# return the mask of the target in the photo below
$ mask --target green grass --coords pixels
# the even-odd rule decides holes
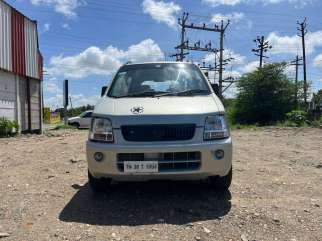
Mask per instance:
[[[231,124],[230,127],[231,130],[235,130],[250,129],[255,130],[260,126],[254,125],[238,124]]]
[[[76,129],[76,127],[70,125],[60,124],[58,125],[54,128],[53,129],[53,130],[57,130],[72,129]]]

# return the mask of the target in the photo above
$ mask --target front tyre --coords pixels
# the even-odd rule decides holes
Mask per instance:
[[[68,123],[69,125],[74,127],[78,129],[80,128],[80,124],[78,122],[74,122],[72,123]]]
[[[212,186],[216,189],[223,191],[227,191],[229,188],[231,184],[232,180],[232,166],[229,172],[226,176],[220,177],[216,176],[212,177],[209,177],[210,182]]]
[[[111,181],[110,179],[102,178],[97,178],[93,177],[91,173],[88,170],[88,179],[89,185],[94,193],[102,193],[107,191],[111,183]]]

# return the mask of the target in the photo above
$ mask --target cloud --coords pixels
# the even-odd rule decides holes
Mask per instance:
[[[295,66],[287,65],[285,68],[284,73],[289,77],[293,78],[294,75],[295,77]]]
[[[55,11],[58,13],[62,14],[67,17],[69,18],[73,18],[77,16],[76,12],[75,11],[78,7],[86,5],[86,4],[85,0],[30,0],[30,2],[34,5],[43,5],[50,6],[54,7]]]
[[[91,105],[95,105],[99,99],[101,97],[97,95],[89,96],[85,96],[82,94],[74,94],[76,95],[71,95],[71,100],[74,107],[78,106]]]
[[[230,65],[241,65],[245,63],[246,57],[234,52],[233,50],[229,49],[225,49],[224,52],[224,59],[230,58],[234,58],[230,63]],[[204,59],[204,60],[206,63],[214,65],[215,61],[215,54],[207,54]],[[217,64],[219,58],[217,56]]]
[[[253,25],[253,23],[251,20],[247,19],[246,18],[245,14],[241,12],[232,12],[234,13],[223,14],[219,13],[215,14],[212,15],[211,20],[210,22],[219,25],[223,19],[224,22],[226,22],[229,20],[234,24],[235,28],[240,30],[241,29],[245,28],[247,29],[251,29]]]
[[[287,2],[291,4],[300,4],[300,5],[301,6],[306,5],[315,1],[316,0],[202,0],[202,3],[215,7],[220,5],[224,5],[233,6],[240,4],[248,4],[261,3],[264,5],[273,4],[277,4],[283,2]],[[296,6],[300,6],[298,5],[296,5]]]
[[[43,31],[46,32],[48,32],[49,31],[51,26],[50,23],[45,23],[43,27]]]
[[[255,71],[259,66],[259,61],[253,61],[251,62],[250,62],[244,66],[240,69],[243,73],[247,73]]]
[[[71,94],[70,96],[72,103],[73,107],[83,106],[88,105],[95,105],[99,99],[100,97],[97,95],[89,96],[85,96],[82,94]],[[44,99],[44,102],[46,107],[50,107],[51,109],[55,109],[63,106],[63,95],[61,94],[57,94],[55,95]]]
[[[107,48],[103,49],[93,46],[74,56],[64,56],[62,55],[51,57],[49,65],[46,69],[49,74],[53,76],[63,76],[67,78],[80,79],[92,75],[109,75],[116,71],[122,64],[128,61],[135,62],[157,61],[164,58],[164,54],[156,43],[151,39],[146,39],[139,43],[131,46],[125,51],[109,45]]]
[[[62,93],[62,91],[58,86],[56,83],[52,82],[44,82],[44,88],[45,92],[52,93],[50,94],[55,94]]]
[[[236,84],[237,83],[233,84],[226,90],[225,91],[223,94],[223,95],[226,99],[235,98],[236,98],[236,95],[238,91],[237,90]]]
[[[211,22],[213,23],[217,23],[217,24],[221,22],[222,19],[223,21],[226,22],[229,20],[234,23],[237,23],[244,19],[245,17],[244,13],[238,12],[232,12],[234,13],[224,14],[220,14],[220,13],[212,15]]]
[[[313,62],[314,67],[322,67],[322,54],[317,55],[314,59]]]
[[[202,2],[211,6],[215,7],[219,5],[228,5],[233,6],[239,4],[243,2],[247,2],[244,0],[202,0]]]
[[[267,39],[273,47],[270,51],[270,53],[275,54],[289,54],[293,55],[300,54],[302,51],[302,46],[301,39],[300,37],[296,35],[290,36],[281,36],[277,33],[275,32],[271,32],[273,33],[270,33]],[[318,31],[316,32],[308,32],[306,36],[306,50],[307,54],[312,54],[315,50],[317,47],[321,47],[322,45],[322,31]]]
[[[71,29],[69,24],[68,23],[64,23],[60,26],[63,28],[67,30],[70,30]]]
[[[144,14],[149,14],[152,18],[153,19],[160,23],[164,23],[173,28],[175,28],[177,21],[176,14],[181,11],[181,7],[173,2],[167,2],[151,0],[144,0],[142,4]]]
[[[270,53],[275,54],[282,54],[282,53],[295,55],[299,53],[301,50],[301,40],[297,35],[289,36],[279,36],[277,32],[273,32],[268,35],[267,39],[272,47],[273,47],[270,51]]]

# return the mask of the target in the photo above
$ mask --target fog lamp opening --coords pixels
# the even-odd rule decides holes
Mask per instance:
[[[223,158],[224,158],[224,151],[222,150],[216,150],[214,154],[216,159],[219,160]]]
[[[96,152],[94,155],[94,157],[95,161],[100,162],[102,161],[104,157],[103,153],[99,152]]]

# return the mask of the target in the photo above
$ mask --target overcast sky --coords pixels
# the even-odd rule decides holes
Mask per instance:
[[[250,50],[256,46],[252,39],[264,34],[274,48],[268,54],[268,62],[285,61],[292,61],[297,54],[301,55],[301,44],[300,39],[297,35],[297,21],[301,21],[307,16],[308,32],[307,36],[308,79],[312,81],[313,91],[322,88],[322,20],[320,16],[322,12],[322,1],[318,0],[176,0],[172,1],[144,0],[7,0],[11,5],[38,22],[40,48],[45,60],[45,66],[46,74],[44,82],[45,105],[55,108],[62,105],[62,81],[67,77],[70,81],[70,88],[73,105],[95,104],[102,86],[106,84],[121,64],[130,61],[143,61],[170,60],[168,55],[174,52],[174,46],[179,42],[179,33],[176,19],[185,11],[190,13],[189,21],[198,24],[205,23],[211,27],[223,18],[232,20],[225,37],[225,56],[236,58],[231,65],[227,67],[226,75],[239,76],[246,72],[254,70],[258,65],[258,59]],[[206,44],[210,39],[214,47],[218,46],[218,34],[195,31],[188,31],[187,36],[191,43],[200,39],[202,44]],[[188,58],[197,62],[207,61],[213,64],[214,56],[203,54],[191,53]],[[294,67],[287,69],[290,78],[294,78]],[[234,87],[228,94],[233,95]],[[302,70],[299,77],[302,78]]]

